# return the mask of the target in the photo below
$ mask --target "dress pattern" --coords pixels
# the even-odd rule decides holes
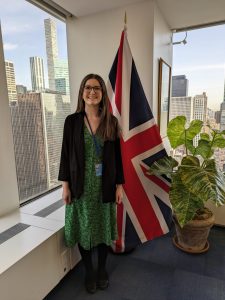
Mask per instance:
[[[84,129],[85,153],[85,169],[84,188],[84,192],[79,199],[73,199],[72,204],[66,205],[65,216],[65,242],[68,247],[73,247],[78,242],[84,249],[88,250],[96,246],[101,243],[105,243],[107,245],[112,245],[112,242],[117,239],[116,207],[116,203],[102,203],[102,176],[96,176],[95,165],[102,162],[103,142],[101,138],[95,135],[97,142],[100,146],[100,157],[97,156],[95,147],[92,136],[85,124]]]

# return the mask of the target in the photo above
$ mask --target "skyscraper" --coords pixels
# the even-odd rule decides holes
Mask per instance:
[[[195,120],[199,120],[203,121],[204,124],[206,124],[207,116],[207,97],[205,92],[202,92],[204,93],[200,95],[196,95],[193,99],[193,119]],[[194,142],[194,146],[197,146],[200,138],[200,134],[199,134],[195,137]]]
[[[6,78],[7,82],[8,96],[10,102],[13,101],[17,101],[17,92],[16,88],[15,75],[14,66],[13,62],[9,61],[5,61]]]
[[[196,119],[199,120],[204,121],[202,122],[206,123],[207,109],[207,97],[205,92],[202,92],[204,93],[200,95],[196,95],[193,99],[193,119],[196,120]]]
[[[58,175],[60,159],[62,141],[63,129],[64,122],[67,115],[71,113],[70,103],[70,99],[69,95],[63,95],[56,93],[41,93],[40,96],[41,97],[43,120],[45,135],[46,167],[47,169],[48,187],[52,188],[59,184],[58,179]]]
[[[170,120],[174,118],[179,115],[184,115],[186,118],[189,124],[192,119],[193,107],[192,102],[193,104],[193,100],[192,97],[171,97],[170,110],[170,115],[169,113],[170,119]]]
[[[32,91],[37,92],[44,91],[45,88],[44,73],[43,59],[39,57],[35,56],[36,57],[30,57],[30,63],[31,77],[32,87]]]
[[[56,60],[55,61],[55,83],[56,91],[69,95],[70,93],[69,81],[68,62],[66,59],[58,59]]]
[[[70,99],[68,95],[63,95],[56,93],[29,93],[25,94],[19,94],[17,105],[10,105],[12,119],[12,123],[14,146],[20,201],[25,201],[58,185],[58,175],[62,138],[63,126],[66,116],[71,113],[70,106]]]
[[[187,97],[188,95],[188,80],[185,75],[179,75],[177,76],[172,76],[172,97]]]
[[[217,124],[220,124],[221,112],[220,111],[216,111],[215,114],[215,119]]]
[[[57,91],[63,94],[65,94],[69,95],[70,92],[69,83],[68,61],[65,59],[60,59],[58,56],[57,35],[56,28],[56,24],[54,20],[50,19],[44,19],[45,25],[46,48],[47,53],[48,71],[49,86],[49,89],[53,91]]]
[[[10,105],[14,146],[15,159],[17,172],[17,177],[20,201],[24,201],[41,193],[47,191],[47,181],[46,158],[45,151],[44,134],[42,118],[42,114],[40,98],[40,94],[36,93],[31,93],[27,94],[18,94],[18,101],[16,106]]]
[[[49,18],[44,20],[45,32],[46,45],[47,59],[48,71],[49,89],[55,91],[55,71],[54,64],[55,66],[55,61],[58,57],[57,35],[56,28],[56,24],[54,20]]]

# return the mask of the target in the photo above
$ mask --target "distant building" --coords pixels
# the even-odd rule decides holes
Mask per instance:
[[[64,121],[66,116],[71,113],[69,96],[56,93],[29,93],[25,94],[18,94],[18,101],[17,105],[10,105],[12,120],[12,124],[17,175],[20,201],[25,201],[30,198],[40,194],[59,184],[57,179],[59,167],[63,128]]]
[[[199,120],[203,121],[203,124],[206,124],[207,118],[207,97],[205,92],[202,92],[204,93],[200,95],[196,95],[193,99],[193,119],[195,120]],[[196,146],[198,145],[198,141],[200,138],[200,134],[199,134],[195,137],[194,141],[194,145]]]
[[[52,19],[49,18],[44,20],[45,31],[46,47],[47,59],[48,73],[49,89],[54,91],[56,90],[55,85],[55,68],[54,70],[55,61],[58,57],[57,35],[56,26],[56,22]]]
[[[192,118],[192,111],[193,107],[192,102],[193,102],[192,97],[173,97],[171,98],[170,107],[170,112],[169,117],[170,115],[170,120],[174,118],[179,115],[183,115],[186,117],[187,121],[189,124]]]
[[[204,93],[200,95],[196,95],[193,99],[193,119],[195,120],[197,119],[203,121],[205,123],[206,123],[207,109],[207,97],[205,92],[202,92]]]
[[[206,118],[209,119],[215,119],[215,111],[209,108],[207,108],[206,114]]]
[[[224,86],[224,94],[223,101],[220,106],[220,111],[216,112],[216,120],[218,124],[221,127],[218,129],[223,130],[225,130],[225,83]],[[225,148],[217,148],[215,151],[215,155],[214,155],[216,163],[216,164],[222,172],[225,172]],[[219,118],[219,123],[218,121]]]
[[[46,49],[47,55],[48,73],[49,85],[49,89],[53,91],[57,91],[63,94],[67,94],[68,96],[70,93],[69,80],[68,61],[65,59],[61,59],[58,57],[57,34],[56,28],[56,24],[54,20],[49,18],[44,20],[45,24]]]
[[[55,85],[56,91],[69,95],[70,93],[69,78],[68,65],[68,61],[64,59],[56,59],[55,62],[54,69],[55,67]]]
[[[220,130],[225,130],[225,102],[222,102],[220,106]]]
[[[217,124],[220,124],[221,112],[220,111],[216,111],[215,114],[215,119]]]
[[[7,84],[8,94],[9,102],[12,101],[17,101],[17,93],[16,86],[15,75],[14,66],[13,62],[9,61],[5,61],[5,65],[6,75]]]
[[[40,92],[45,90],[45,86],[44,73],[43,59],[39,57],[35,56],[36,57],[30,57],[30,67],[31,73],[32,91],[35,92]]]
[[[16,85],[17,94],[23,94],[27,93],[27,87],[23,85]]]
[[[185,75],[179,75],[177,76],[172,76],[172,97],[187,97],[188,95],[188,80]]]
[[[65,78],[57,78],[55,79],[56,91],[57,91],[63,94],[68,94],[67,89],[67,83]]]
[[[217,167],[223,172],[225,172],[225,148],[217,148],[216,150],[215,148],[214,156]]]
[[[219,123],[218,125],[215,118],[215,114],[216,112],[208,108],[207,109],[206,120],[206,124],[210,126],[213,129],[219,129]],[[210,130],[206,129],[208,128],[206,125],[204,132],[209,133]]]
[[[28,94],[18,94],[18,106],[10,106],[11,113],[14,148],[19,194],[20,201],[24,201],[41,193],[47,191],[47,177],[45,148],[43,124],[42,119],[42,111],[40,99],[40,94],[34,93]]]
[[[223,101],[220,106],[220,130],[225,130],[225,83],[224,86],[224,94]]]
[[[63,131],[64,122],[67,115],[71,114],[70,99],[69,95],[64,95],[57,93],[41,93],[41,97],[43,112],[43,118],[45,134],[46,143],[46,160],[48,179],[48,187],[50,188],[54,187],[59,184],[58,181],[58,177],[60,158],[62,141]]]

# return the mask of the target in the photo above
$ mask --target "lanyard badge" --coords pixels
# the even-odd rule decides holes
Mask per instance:
[[[102,176],[102,163],[96,163],[95,166],[95,170],[97,178],[98,176]]]

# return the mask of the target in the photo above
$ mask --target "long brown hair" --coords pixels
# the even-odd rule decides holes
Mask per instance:
[[[105,83],[103,79],[99,75],[95,74],[87,74],[82,81],[80,86],[78,98],[78,102],[76,112],[84,112],[85,110],[85,103],[83,99],[83,95],[84,89],[86,82],[90,79],[96,79],[99,83],[102,89],[102,99],[99,106],[100,123],[97,132],[97,134],[103,138],[103,140],[114,140],[118,135],[118,122],[116,118],[114,117],[110,111],[109,104],[109,100]]]

